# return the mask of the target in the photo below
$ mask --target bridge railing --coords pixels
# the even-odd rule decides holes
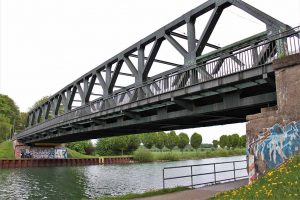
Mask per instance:
[[[171,167],[167,167],[163,168],[163,188],[166,188],[166,183],[172,181],[173,183],[172,187],[178,185],[191,187],[193,188],[198,186],[202,186],[215,184],[222,183],[230,181],[234,181],[248,178],[247,165],[247,160],[237,160],[239,161],[219,162],[212,163],[193,165],[188,165]],[[173,173],[176,176],[172,176]]]
[[[204,63],[202,63],[200,59],[197,64],[183,68],[183,69],[163,76],[145,83],[138,87],[125,88],[126,90],[114,94],[107,99],[101,98],[90,103],[93,111],[105,110],[104,102],[107,101],[113,102],[117,106],[118,106],[134,102],[135,100],[139,100],[163,94],[167,92],[175,91],[179,89],[197,84],[236,73],[256,67],[270,65],[274,59],[298,53],[300,53],[300,41],[299,37],[300,31],[300,27],[295,28],[272,37],[270,41],[261,41],[257,44],[234,52],[228,52],[222,55]]]
[[[208,61],[202,62],[200,58],[195,65],[185,67],[180,70],[166,74],[150,81],[146,82],[139,86],[135,87],[129,87],[106,98],[99,98],[87,104],[74,109],[68,112],[47,120],[42,123],[31,126],[25,129],[21,134],[17,135],[18,138],[25,137],[36,132],[41,132],[50,128],[55,125],[56,126],[67,123],[72,120],[79,119],[83,117],[88,117],[95,113],[108,110],[120,106],[136,102],[137,101],[177,90],[215,79],[216,79],[253,68],[270,65],[274,59],[298,53],[300,53],[300,27],[295,28],[277,35],[272,36],[269,41],[259,41],[259,43],[233,52],[228,52],[221,55]]]

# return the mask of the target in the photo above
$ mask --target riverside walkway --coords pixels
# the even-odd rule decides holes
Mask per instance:
[[[244,185],[248,185],[248,179],[242,179],[244,180],[239,180],[237,181],[220,184],[204,187],[199,188],[197,189],[184,191],[168,194],[150,197],[144,198],[138,198],[137,200],[188,200],[204,200],[208,199],[213,196],[219,192],[222,192],[234,189]]]

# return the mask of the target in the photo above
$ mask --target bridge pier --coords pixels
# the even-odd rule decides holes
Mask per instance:
[[[260,113],[247,116],[246,132],[247,132],[248,149],[249,173],[250,182],[258,176],[263,175],[268,170],[278,166],[294,154],[300,152],[300,73],[300,53],[281,58],[273,61],[273,68],[275,72],[275,76],[277,99],[277,106],[265,108],[262,108]]]

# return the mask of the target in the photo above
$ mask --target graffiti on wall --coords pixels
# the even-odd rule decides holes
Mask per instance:
[[[262,175],[267,169],[272,169],[277,167],[293,155],[300,152],[300,121],[293,121],[285,126],[279,125],[281,124],[276,124],[272,127],[267,129],[267,131],[258,135],[258,137],[253,140],[249,145],[249,150],[250,154],[254,155],[255,162],[259,171]]]
[[[16,146],[15,149],[15,158],[19,159],[22,158],[44,159],[55,158],[67,158],[67,152],[66,148],[62,147],[38,147],[20,146]]]

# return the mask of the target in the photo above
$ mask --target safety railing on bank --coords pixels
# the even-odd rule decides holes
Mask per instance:
[[[175,186],[181,185],[182,186],[187,186],[193,188],[197,186],[201,186],[210,185],[227,182],[239,180],[248,178],[247,165],[247,160],[237,160],[239,161],[221,162],[212,163],[193,165],[187,165],[181,166],[167,167],[163,168],[163,188],[166,188],[166,182],[173,180],[177,180],[175,183]],[[177,176],[168,175],[168,172],[176,175]],[[178,183],[178,179],[185,179],[185,181],[179,181]],[[202,176],[207,176],[204,178],[198,178]],[[196,169],[202,167],[202,170]],[[206,177],[210,175],[212,177]],[[174,181],[173,184],[174,186]]]

